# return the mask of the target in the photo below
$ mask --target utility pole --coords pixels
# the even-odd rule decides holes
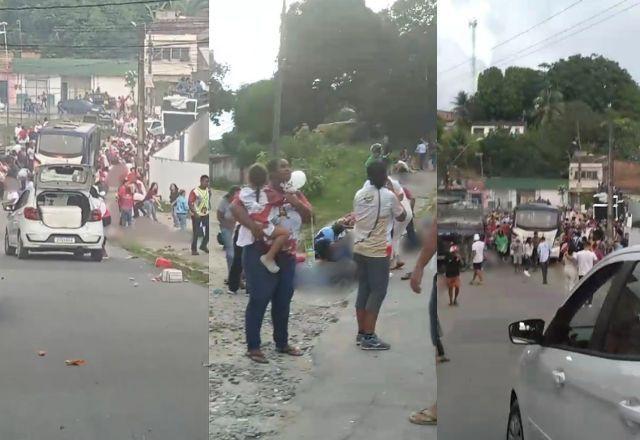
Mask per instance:
[[[22,48],[23,44],[22,35],[21,24],[21,20],[19,19],[17,20],[16,21],[18,26],[19,32],[19,44],[20,44],[19,48],[20,58],[22,58],[23,54],[23,50]]]
[[[483,162],[483,153],[481,152],[477,152],[479,153],[475,153],[476,157],[479,157],[480,161],[481,178],[484,179]]]
[[[8,80],[10,67],[9,62],[8,48],[7,39],[7,31],[6,29],[7,23],[5,22],[0,23],[1,28],[0,33],[4,39],[5,67],[7,78],[6,101],[5,103],[6,107],[6,115],[7,137],[7,145],[11,144],[11,136],[9,128],[10,126],[10,116],[9,93],[9,82]]]
[[[578,192],[578,209],[580,209],[581,203],[582,183],[581,185],[582,157],[581,142],[580,131],[580,127],[579,120],[576,120],[577,140],[578,150],[577,154],[578,160],[578,188],[577,186]]]
[[[138,143],[137,158],[137,165],[140,170],[141,168],[144,175],[144,162],[145,140],[145,60],[146,24],[139,29],[141,34],[140,43],[138,65],[138,100],[137,139]]]
[[[611,104],[609,104],[608,121],[608,173],[607,196],[607,233],[610,240],[613,240],[613,174],[613,128],[611,110]]]
[[[472,89],[475,93],[476,89],[477,63],[476,54],[476,29],[478,24],[477,19],[473,19],[473,20],[469,22],[469,27],[471,28],[472,36],[471,34],[472,40],[472,56],[471,60],[472,74]]]
[[[277,71],[275,77],[276,82],[275,86],[274,107],[272,134],[272,151],[275,156],[277,156],[279,151],[279,146],[281,123],[282,100],[283,86],[283,49],[285,41],[285,27],[286,5],[286,0],[283,0],[282,5],[280,29],[280,44],[277,63]]]

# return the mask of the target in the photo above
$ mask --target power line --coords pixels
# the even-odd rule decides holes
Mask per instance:
[[[508,61],[512,62],[516,60],[533,54],[552,45],[554,45],[566,40],[571,37],[590,29],[638,6],[640,6],[640,2],[635,3],[586,26],[571,33],[561,38],[547,43],[532,51],[527,52],[528,50],[548,41],[594,19],[595,18],[628,1],[629,0],[624,0],[572,26],[549,37],[539,41],[512,54],[492,63],[485,68],[495,67]],[[458,75],[453,78],[460,77]]]
[[[578,0],[566,7],[560,11],[550,16],[527,29],[499,43],[491,48],[492,51],[497,48],[507,44],[512,41],[527,33],[536,28],[546,23],[565,12],[579,4],[583,2],[583,0]]]
[[[544,39],[517,51],[517,52],[503,58],[491,64],[494,65],[500,64],[516,56],[515,60],[526,55],[518,55],[541,44],[551,40],[558,36],[562,35],[604,14],[628,1],[629,0],[622,0],[617,3],[593,15],[588,18],[577,23]],[[589,29],[622,13],[638,5],[634,4],[611,15],[582,29],[577,32],[572,33],[561,39],[553,42],[551,44],[555,44],[585,30]],[[537,51],[549,45],[546,45],[536,50]]]
[[[129,1],[119,2],[95,3],[91,4],[69,5],[40,6],[30,6],[8,7],[0,7],[0,11],[26,11],[31,10],[74,9],[89,8],[111,6],[133,5],[144,4],[163,3],[167,0],[127,0]]]
[[[613,5],[604,9],[588,18],[577,23],[569,27],[531,45],[519,50],[508,56],[503,58],[499,62],[491,63],[494,65],[505,61],[519,54],[520,52],[528,50],[540,44],[550,40],[558,36],[570,31],[583,24],[592,20],[629,1],[630,0],[621,0]],[[468,63],[470,59],[468,59],[463,62],[438,73],[441,74],[454,70]],[[506,39],[505,43],[509,41]],[[624,12],[625,10],[619,11]]]

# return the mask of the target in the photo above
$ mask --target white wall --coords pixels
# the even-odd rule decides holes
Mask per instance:
[[[194,123],[185,130],[184,135],[184,161],[190,161],[208,144],[209,136],[209,122],[208,113],[202,113]],[[176,160],[180,160],[180,139],[178,138],[154,155],[157,157]]]
[[[553,190],[542,190],[536,191],[536,196],[544,200],[549,200],[552,206],[563,206],[565,203],[563,199],[559,194],[557,189]]]
[[[213,180],[223,178],[229,182],[240,183],[240,170],[237,166],[234,157],[228,156],[226,157],[218,157],[214,160],[211,161],[211,175]]]
[[[159,187],[159,193],[165,201],[169,199],[169,188],[171,183],[175,183],[179,189],[184,189],[188,193],[199,184],[200,175],[209,175],[209,165],[189,162],[183,162],[157,157],[151,157],[149,167],[149,182],[156,182]]]
[[[127,87],[123,75],[122,77],[114,76],[94,76],[92,79],[92,86],[94,90],[99,87],[102,92],[107,92],[111,96],[125,96],[129,95],[130,91]]]

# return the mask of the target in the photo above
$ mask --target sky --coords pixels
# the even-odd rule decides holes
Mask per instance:
[[[495,64],[502,69],[514,65],[536,68],[540,63],[551,62],[577,54],[587,55],[598,54],[616,61],[632,75],[636,81],[640,81],[640,59],[637,55],[637,24],[640,20],[640,2],[633,0],[519,0],[438,0],[438,109],[451,109],[454,96],[461,90],[472,92],[474,88],[470,58],[472,54],[471,33],[468,23],[475,18],[478,22],[476,33],[477,72]],[[512,38],[565,9],[565,11],[516,38]],[[466,61],[462,67],[450,69]]]
[[[210,0],[210,44],[216,61],[228,65],[230,70],[226,80],[226,85],[233,89],[263,79],[271,78],[274,74],[279,43],[279,29],[282,0]],[[230,115],[226,115],[220,127],[210,127],[210,138],[217,139],[225,132],[230,130],[233,125]],[[375,11],[383,10],[393,4],[395,0],[366,0],[366,5]],[[293,0],[287,0],[287,4],[291,4]]]

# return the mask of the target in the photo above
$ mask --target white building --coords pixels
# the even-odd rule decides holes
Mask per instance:
[[[485,198],[488,209],[503,209],[510,210],[521,204],[536,202],[548,202],[553,206],[562,206],[566,204],[566,194],[559,189],[566,185],[566,181],[562,179],[538,178],[487,178],[484,183],[485,189]]]
[[[585,194],[590,196],[600,191],[602,185],[606,183],[606,173],[607,169],[605,156],[597,156],[589,154],[585,154],[580,151],[577,151],[569,165],[569,179],[568,183],[569,201],[572,204],[577,204],[580,198],[580,194]]]
[[[9,85],[15,93],[12,103],[21,104],[26,97],[33,99],[42,96],[43,92],[48,96],[49,107],[55,112],[56,104],[60,101],[81,97],[99,88],[101,92],[106,92],[111,96],[127,96],[130,92],[126,85],[125,78],[126,71],[137,70],[136,61],[126,60],[85,59],[65,58],[17,58],[12,60],[11,65],[12,77]]]
[[[497,130],[506,130],[512,135],[521,135],[525,133],[526,125],[522,122],[515,122],[496,121],[492,122],[476,122],[471,125],[471,135],[477,138],[485,138],[491,133]]]

